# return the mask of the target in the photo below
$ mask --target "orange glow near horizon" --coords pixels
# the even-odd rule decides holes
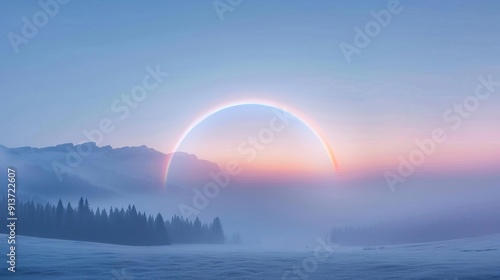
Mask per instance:
[[[312,174],[338,172],[338,164],[328,139],[317,125],[298,110],[274,102],[262,100],[246,100],[223,104],[203,114],[192,122],[177,141],[172,151],[176,153],[187,138],[191,134],[208,119],[227,109],[248,105],[255,105],[285,112],[298,121],[310,131],[300,141],[295,139],[303,135],[291,134],[273,139],[273,147],[263,152],[251,145],[246,143],[242,148],[243,151],[255,150],[258,154],[258,160],[248,160],[253,157],[250,152],[245,155],[234,156],[237,145],[240,140],[235,140],[231,147],[226,142],[222,143],[216,140],[199,142],[196,146],[202,155],[197,155],[201,159],[215,161],[220,166],[229,160],[237,160],[248,174],[268,174],[273,173],[277,175]],[[230,138],[231,131],[218,131],[216,127],[209,127],[208,132],[224,134],[226,138]],[[172,163],[172,157],[168,157],[165,172],[165,186],[167,181],[168,173]],[[318,154],[323,155],[323,159],[318,158]],[[239,123],[232,125],[237,127]],[[315,144],[310,144],[312,140]]]

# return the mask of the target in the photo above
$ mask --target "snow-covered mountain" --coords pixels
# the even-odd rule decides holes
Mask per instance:
[[[94,143],[89,142],[77,145],[71,143],[42,148],[27,147],[9,148],[0,145],[0,161],[4,167],[11,167],[17,170],[19,191],[25,194],[46,196],[52,194],[60,196],[70,195],[99,196],[114,195],[122,193],[155,193],[164,191],[167,160],[173,156],[173,163],[175,167],[175,172],[170,172],[168,182],[171,187],[180,189],[199,185],[209,180],[208,175],[210,171],[217,171],[219,167],[214,163],[199,159],[194,155],[183,153],[165,154],[145,146],[116,148],[109,146],[99,147]],[[7,175],[2,173],[2,177]]]

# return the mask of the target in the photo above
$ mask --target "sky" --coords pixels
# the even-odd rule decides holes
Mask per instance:
[[[243,1],[221,15],[211,1],[74,1],[58,5],[58,11],[24,43],[12,44],[12,36],[22,36],[26,18],[30,22],[43,8],[35,1],[3,1],[0,15],[0,81],[0,144],[10,147],[26,146],[45,147],[69,142],[78,143],[89,141],[86,135],[101,127],[110,133],[103,133],[98,144],[116,147],[145,145],[166,153],[171,152],[187,129],[203,114],[228,103],[251,99],[264,100],[294,109],[314,122],[332,148],[341,169],[348,173],[368,173],[397,168],[400,156],[406,157],[416,149],[415,141],[430,138],[435,128],[444,130],[448,139],[426,161],[425,168],[436,171],[490,169],[499,161],[500,88],[485,100],[479,100],[477,110],[457,119],[457,112],[445,114],[473,94],[480,83],[478,76],[500,81],[499,2],[492,1],[401,1],[387,24],[348,60],[341,48],[343,43],[355,45],[356,28],[364,29],[381,10],[387,10],[389,1]],[[244,124],[265,122],[269,116],[269,110],[243,113],[228,109],[221,111],[197,127],[179,147],[186,152],[198,153],[213,161],[221,161],[233,155],[235,150],[223,152],[223,143],[244,141],[249,133]],[[299,121],[282,137],[277,139],[267,156],[272,161],[309,161],[308,156],[327,164],[312,130]],[[139,102],[124,101],[137,86],[143,86],[145,79],[149,88]],[[286,155],[284,151],[299,151],[303,156]],[[263,167],[264,155],[258,165]]]

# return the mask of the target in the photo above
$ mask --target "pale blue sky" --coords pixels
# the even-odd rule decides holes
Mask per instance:
[[[146,73],[145,67],[158,65],[171,75],[102,141],[113,146],[146,145],[166,152],[189,124],[202,112],[229,100],[264,98],[296,107],[317,121],[335,143],[347,149],[352,145],[375,145],[393,138],[394,129],[400,128],[399,134],[424,135],[431,130],[445,109],[473,92],[479,75],[500,75],[500,1],[401,1],[402,10],[360,54],[353,55],[351,63],[347,63],[339,47],[340,42],[352,43],[356,26],[362,27],[372,19],[369,11],[385,9],[389,1],[253,1],[247,0],[220,19],[210,1],[73,1],[61,6],[59,12],[26,44],[19,45],[19,54],[14,52],[7,35],[10,31],[21,35],[22,17],[31,18],[40,8],[36,1],[1,1],[0,24],[0,89],[2,100],[0,104],[0,144],[8,146],[45,146],[85,140],[80,131],[97,127],[102,118],[116,119],[117,115],[110,110],[111,102],[140,84]],[[500,98],[495,98],[475,118],[487,127],[499,122],[498,108]]]

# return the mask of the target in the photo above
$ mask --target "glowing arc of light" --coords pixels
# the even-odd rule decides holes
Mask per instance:
[[[246,105],[259,105],[273,108],[281,110],[291,115],[300,121],[318,138],[328,155],[333,168],[337,173],[339,168],[333,150],[330,145],[329,141],[318,125],[304,114],[298,110],[288,106],[284,106],[275,102],[264,100],[243,100],[245,101],[229,102],[218,106],[201,115],[192,122],[183,133],[176,143],[172,151],[167,160],[166,168],[164,177],[165,179],[164,185],[166,185],[168,173],[174,156],[185,139],[191,132],[195,128],[208,118],[215,114],[219,113],[221,111],[234,107]]]

